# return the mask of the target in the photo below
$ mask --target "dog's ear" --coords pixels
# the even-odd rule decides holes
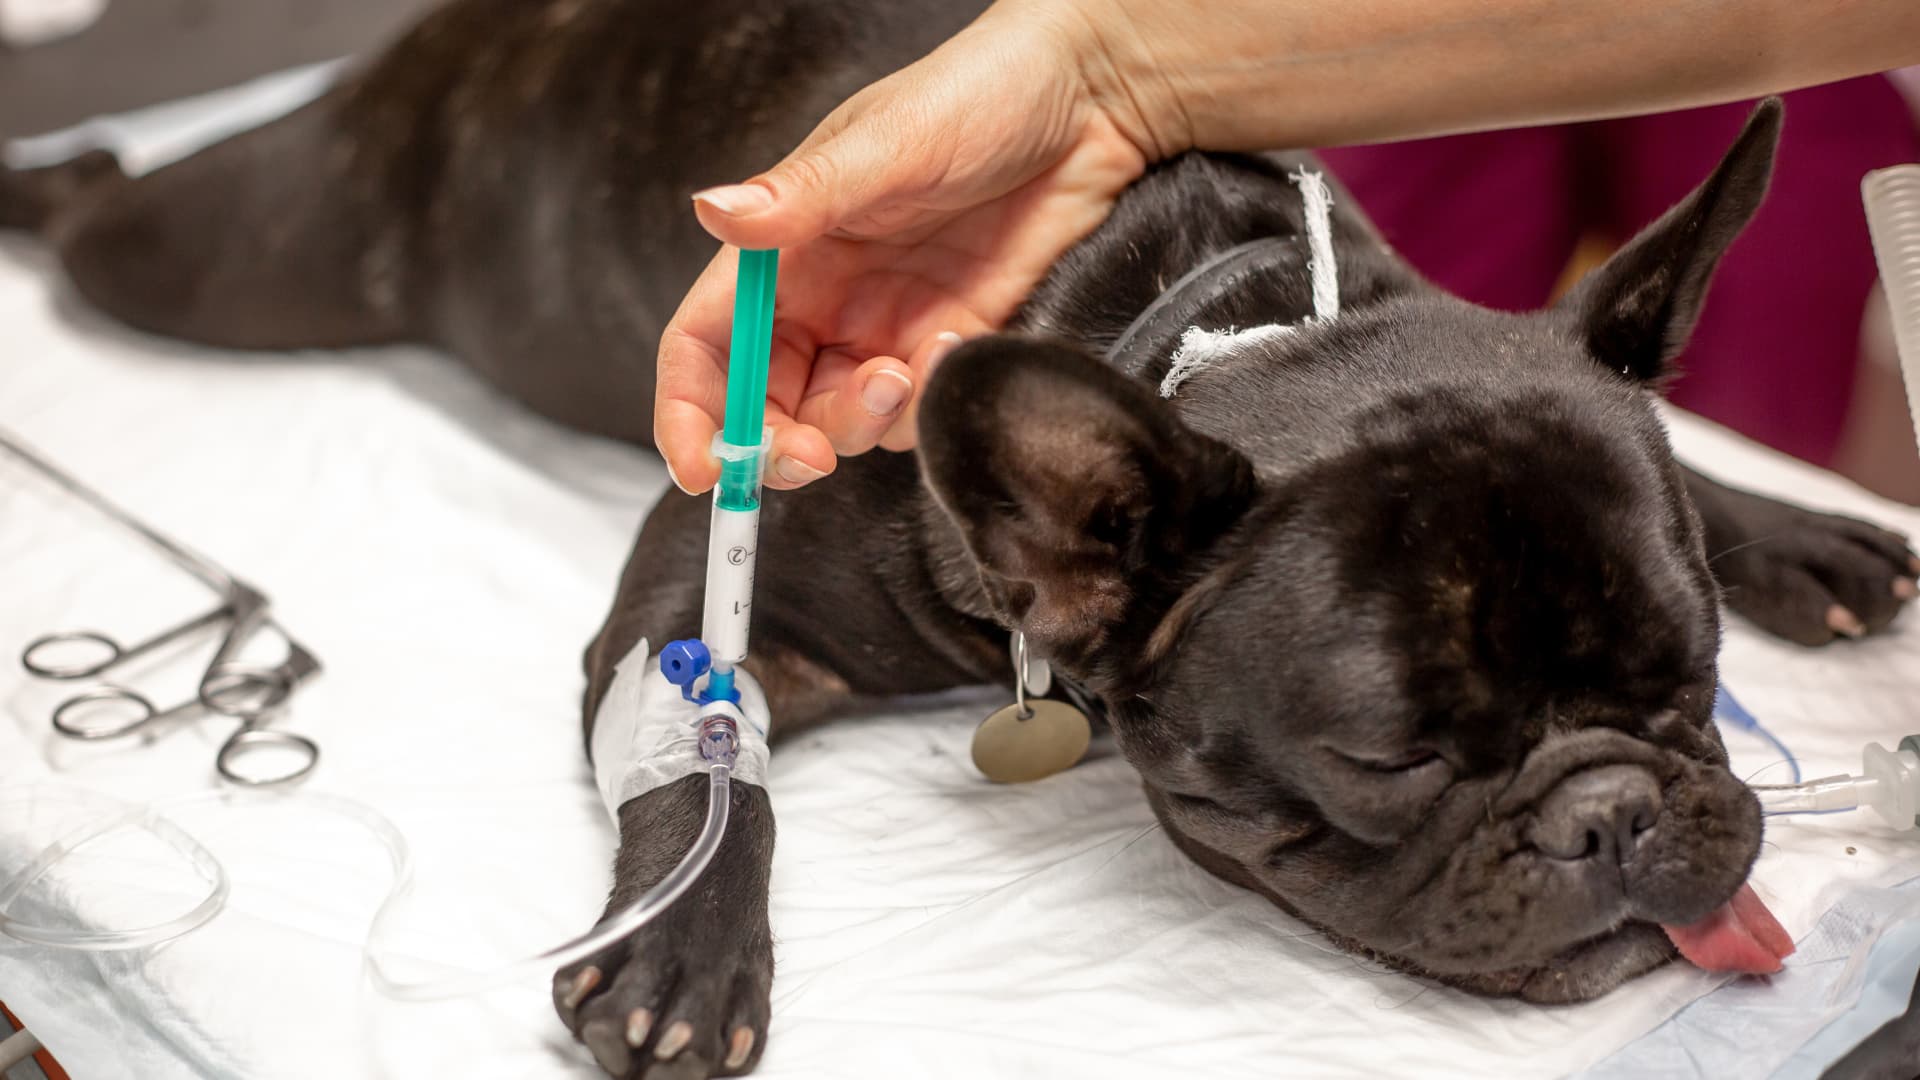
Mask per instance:
[[[1072,346],[1011,337],[991,337],[969,342],[944,360],[920,405],[920,461],[927,485],[958,528],[975,562],[989,602],[1008,625],[1023,630],[1043,655],[1074,665],[1111,640],[1122,624],[1150,629],[1155,608],[1169,604],[1187,579],[1185,557],[1219,537],[1247,507],[1256,487],[1250,462],[1228,446],[1188,429],[1145,383],[1132,380]]]
[[[1714,270],[1724,252],[1755,213],[1766,193],[1784,110],[1777,97],[1759,104],[1730,150],[1707,180],[1580,283],[1558,306],[1575,317],[1595,358],[1630,377],[1650,381],[1666,375],[1670,361],[1682,350],[1698,317]]]

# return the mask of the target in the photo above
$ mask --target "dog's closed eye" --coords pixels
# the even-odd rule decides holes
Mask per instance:
[[[1341,757],[1365,770],[1382,773],[1407,773],[1441,760],[1440,754],[1429,748],[1412,748],[1395,755],[1384,757],[1349,754],[1336,751]]]

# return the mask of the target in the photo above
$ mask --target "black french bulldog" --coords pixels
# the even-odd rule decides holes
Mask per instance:
[[[1707,182],[1550,310],[1522,317],[1475,308],[1424,284],[1337,195],[1341,317],[1230,352],[1163,401],[1155,392],[1181,328],[1293,322],[1310,312],[1295,155],[1189,154],[1152,168],[1100,229],[1063,258],[1002,334],[964,345],[926,391],[919,456],[872,453],[765,507],[752,660],[782,734],[887,696],[1010,679],[1006,639],[1014,627],[1104,704],[1113,734],[1172,840],[1213,874],[1258,891],[1352,949],[1471,990],[1555,1003],[1595,997],[1675,956],[1662,924],[1689,924],[1725,905],[1745,880],[1762,836],[1756,801],[1730,772],[1711,718],[1721,599],[1768,630],[1810,645],[1831,640],[1826,610],[1840,602],[1877,631],[1903,606],[1894,586],[1918,565],[1901,537],[1722,487],[1677,465],[1649,400],[1696,318],[1715,263],[1763,198],[1782,111],[1765,103]],[[419,340],[441,346],[535,410],[573,427],[646,444],[657,336],[714,246],[688,214],[688,193],[764,169],[844,96],[934,47],[984,5],[930,0],[454,0],[314,104],[138,180],[101,152],[47,170],[0,172],[0,225],[37,230],[57,248],[79,292],[134,327],[216,346],[278,350]],[[695,892],[626,943],[558,975],[558,1012],[614,1076],[695,1077],[749,1071],[764,1047],[773,959],[766,904],[775,829],[765,789],[741,784],[723,849]],[[670,491],[646,522],[586,666],[588,725],[619,660],[635,644],[697,634],[708,502]],[[679,859],[702,820],[706,781],[694,776],[623,805],[613,905],[645,891]],[[1267,253],[1171,300],[1113,356],[1100,358],[1173,281],[1238,245],[1268,237]]]

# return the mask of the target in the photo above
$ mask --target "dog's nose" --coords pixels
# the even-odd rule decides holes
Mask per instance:
[[[1649,771],[1633,765],[1609,765],[1580,771],[1560,783],[1539,806],[1527,838],[1546,856],[1560,860],[1603,859],[1614,863],[1626,860],[1631,854],[1638,836],[1653,825],[1661,809],[1660,787]]]

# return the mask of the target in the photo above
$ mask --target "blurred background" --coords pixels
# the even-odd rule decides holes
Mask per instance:
[[[1772,198],[1727,258],[1670,396],[1677,404],[1784,452],[1838,472],[1882,495],[1920,506],[1920,459],[1872,262],[1857,186],[1866,170],[1920,159],[1920,72],[1909,70],[1789,94],[1787,124]],[[1396,245],[1421,271],[1463,297],[1494,307],[1525,309],[1545,304],[1704,177],[1737,129],[1751,102],[1658,116],[1329,151],[1328,161]],[[206,92],[290,67],[366,51],[399,32],[441,0],[0,0],[0,140],[62,129],[92,117]]]
[[[117,112],[217,89],[274,71],[364,51],[394,35],[437,4],[437,0],[0,0],[0,139],[53,131],[99,114]]]

